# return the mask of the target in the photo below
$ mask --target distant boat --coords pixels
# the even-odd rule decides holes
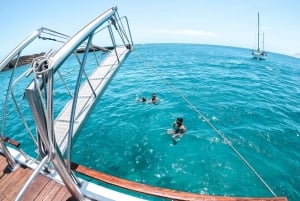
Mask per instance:
[[[257,49],[252,51],[252,54],[253,58],[257,59],[258,60],[262,60],[266,59],[267,56],[265,51],[264,50],[264,33],[263,36],[262,42],[263,46],[262,44],[262,49],[260,49],[260,21],[259,12],[258,15],[258,30],[257,35],[258,33],[257,42]]]

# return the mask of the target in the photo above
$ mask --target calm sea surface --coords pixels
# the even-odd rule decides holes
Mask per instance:
[[[135,50],[127,58],[87,119],[74,143],[72,160],[83,165],[123,178],[151,185],[203,194],[234,196],[273,196],[268,189],[232,148],[233,147],[250,164],[277,196],[287,196],[290,201],[300,200],[300,59],[272,53],[268,54],[267,60],[259,61],[252,59],[250,50],[230,47],[184,44],[148,44],[135,46]],[[174,121],[178,116],[183,117],[187,132],[175,146],[166,131],[171,128]],[[23,127],[16,127],[20,123],[8,115],[8,120],[15,123],[8,130],[18,134],[15,138],[21,141],[23,149],[33,153],[31,141],[25,139],[22,133]],[[150,98],[153,92],[159,96],[159,105],[136,102],[136,97]],[[56,115],[62,107],[65,92],[59,89],[54,93],[57,100],[62,99],[61,105],[57,104]],[[8,84],[9,71],[0,74],[1,83]],[[216,133],[201,116],[202,115],[217,129]],[[5,95],[6,87],[1,87],[1,93]],[[65,65],[70,65],[74,62],[71,58]],[[1,113],[4,98],[2,94],[1,99]],[[25,101],[20,92],[19,101]],[[218,133],[225,137],[225,141]]]

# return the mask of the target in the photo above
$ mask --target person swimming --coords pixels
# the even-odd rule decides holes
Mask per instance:
[[[182,137],[183,135],[186,131],[186,129],[184,125],[183,124],[183,119],[182,117],[178,117],[176,121],[173,124],[174,133],[172,137],[178,137],[176,136]]]
[[[138,98],[137,101],[140,102],[146,102],[148,100],[144,97],[140,98]]]
[[[168,134],[171,134],[172,136],[172,138],[173,144],[177,144],[177,141],[181,139],[186,131],[186,129],[184,125],[183,124],[183,119],[182,117],[178,117],[176,121],[173,124],[173,129],[168,130]]]
[[[157,104],[158,104],[158,98],[156,94],[154,93],[153,93],[150,101],[152,102],[150,103]]]

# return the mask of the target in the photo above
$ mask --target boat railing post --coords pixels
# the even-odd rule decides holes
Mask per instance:
[[[126,16],[123,16],[121,19],[118,13],[117,11],[115,15],[117,19],[116,20],[116,24],[118,27],[117,31],[118,31],[119,34],[122,39],[124,45],[129,49],[131,49],[133,47],[133,43],[130,29],[128,20]],[[126,22],[127,26],[127,28],[126,30],[122,22],[122,18],[124,18]],[[129,36],[128,38],[127,33],[128,31]],[[126,44],[126,42],[127,41],[128,44]],[[126,41],[124,40],[126,39]],[[130,46],[127,46],[128,45]]]
[[[26,90],[25,93],[29,102],[29,103],[39,135],[47,152],[50,161],[54,165],[55,169],[58,173],[68,189],[72,195],[76,200],[85,200],[79,188],[66,169],[65,165],[60,153],[58,151],[58,147],[56,144],[55,140],[52,140],[52,137],[54,137],[54,133],[53,129],[47,127],[51,126],[51,122],[49,125],[49,121],[52,121],[51,114],[49,114],[45,111],[46,107],[50,113],[52,112],[52,105],[52,100],[46,100],[50,105],[47,107],[44,106],[41,96],[41,92],[39,92],[40,86],[44,82],[39,82],[38,83],[36,79],[34,83],[33,81]],[[48,80],[50,88],[52,87],[51,80]],[[52,76],[50,76],[49,79],[52,79]],[[53,132],[50,135],[49,132]],[[54,97],[52,97],[52,95],[50,99]]]
[[[4,140],[3,142],[2,136],[0,142],[0,147],[2,150],[2,152],[6,158],[9,165],[10,170],[14,171],[15,170],[17,169],[18,165],[15,161],[14,159],[8,150],[6,146]]]
[[[78,75],[74,94],[71,112],[69,129],[68,140],[68,144],[67,149],[68,147],[67,156],[67,165],[69,173],[71,169],[70,166],[72,145],[73,129],[74,125],[76,108],[78,97],[80,86],[80,82],[84,71],[84,67],[86,62],[87,54],[92,43],[93,33],[91,33],[86,46],[85,53],[83,57]]]
[[[17,56],[16,62],[13,69],[11,74],[10,79],[7,90],[4,106],[3,113],[2,125],[1,142],[1,146],[3,154],[4,154],[11,169],[14,170],[17,166],[16,162],[15,161],[10,153],[7,148],[4,141],[5,137],[5,124],[7,115],[8,101],[9,96],[12,88],[13,83],[13,79],[17,63],[18,63],[21,54],[21,50],[18,51],[20,52],[13,52],[11,56],[8,56],[8,58],[12,57],[11,59],[14,57],[12,56]],[[8,62],[7,60],[4,64]]]
[[[83,73],[85,76],[88,84],[93,93],[94,97],[96,97],[96,93],[93,87],[92,86],[92,85],[89,79],[87,74],[86,73],[85,69],[83,69]],[[82,62],[81,62],[77,53],[75,53],[77,60],[80,66],[82,65]],[[84,53],[84,57],[88,52],[88,51]]]
[[[116,48],[116,43],[113,33],[111,26],[111,22],[110,25],[108,27],[110,35],[114,49],[118,62],[119,64],[120,62],[119,58]]]
[[[124,16],[125,21],[126,21],[128,33],[129,35],[130,41],[128,41],[130,44],[130,48],[128,49],[132,49],[133,45],[133,42],[131,32],[129,25],[129,24],[128,20],[126,16]]]

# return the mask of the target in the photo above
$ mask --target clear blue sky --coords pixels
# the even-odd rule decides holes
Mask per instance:
[[[1,17],[0,24],[1,31],[0,44],[0,60],[10,52],[15,46],[36,29],[42,26],[70,35],[76,33],[81,27],[107,9],[115,5],[118,6],[120,16],[126,15],[129,19],[131,27],[134,43],[168,43],[172,42],[208,44],[212,44],[242,47],[251,49],[256,47],[257,13],[259,10],[261,18],[261,29],[265,34],[265,50],[271,52],[276,52],[284,54],[293,55],[300,52],[300,0],[253,0],[249,1],[239,0],[228,0],[224,1],[218,0],[151,0],[147,1],[137,0],[80,0],[45,0],[41,1],[33,0],[2,0],[0,8]]]

